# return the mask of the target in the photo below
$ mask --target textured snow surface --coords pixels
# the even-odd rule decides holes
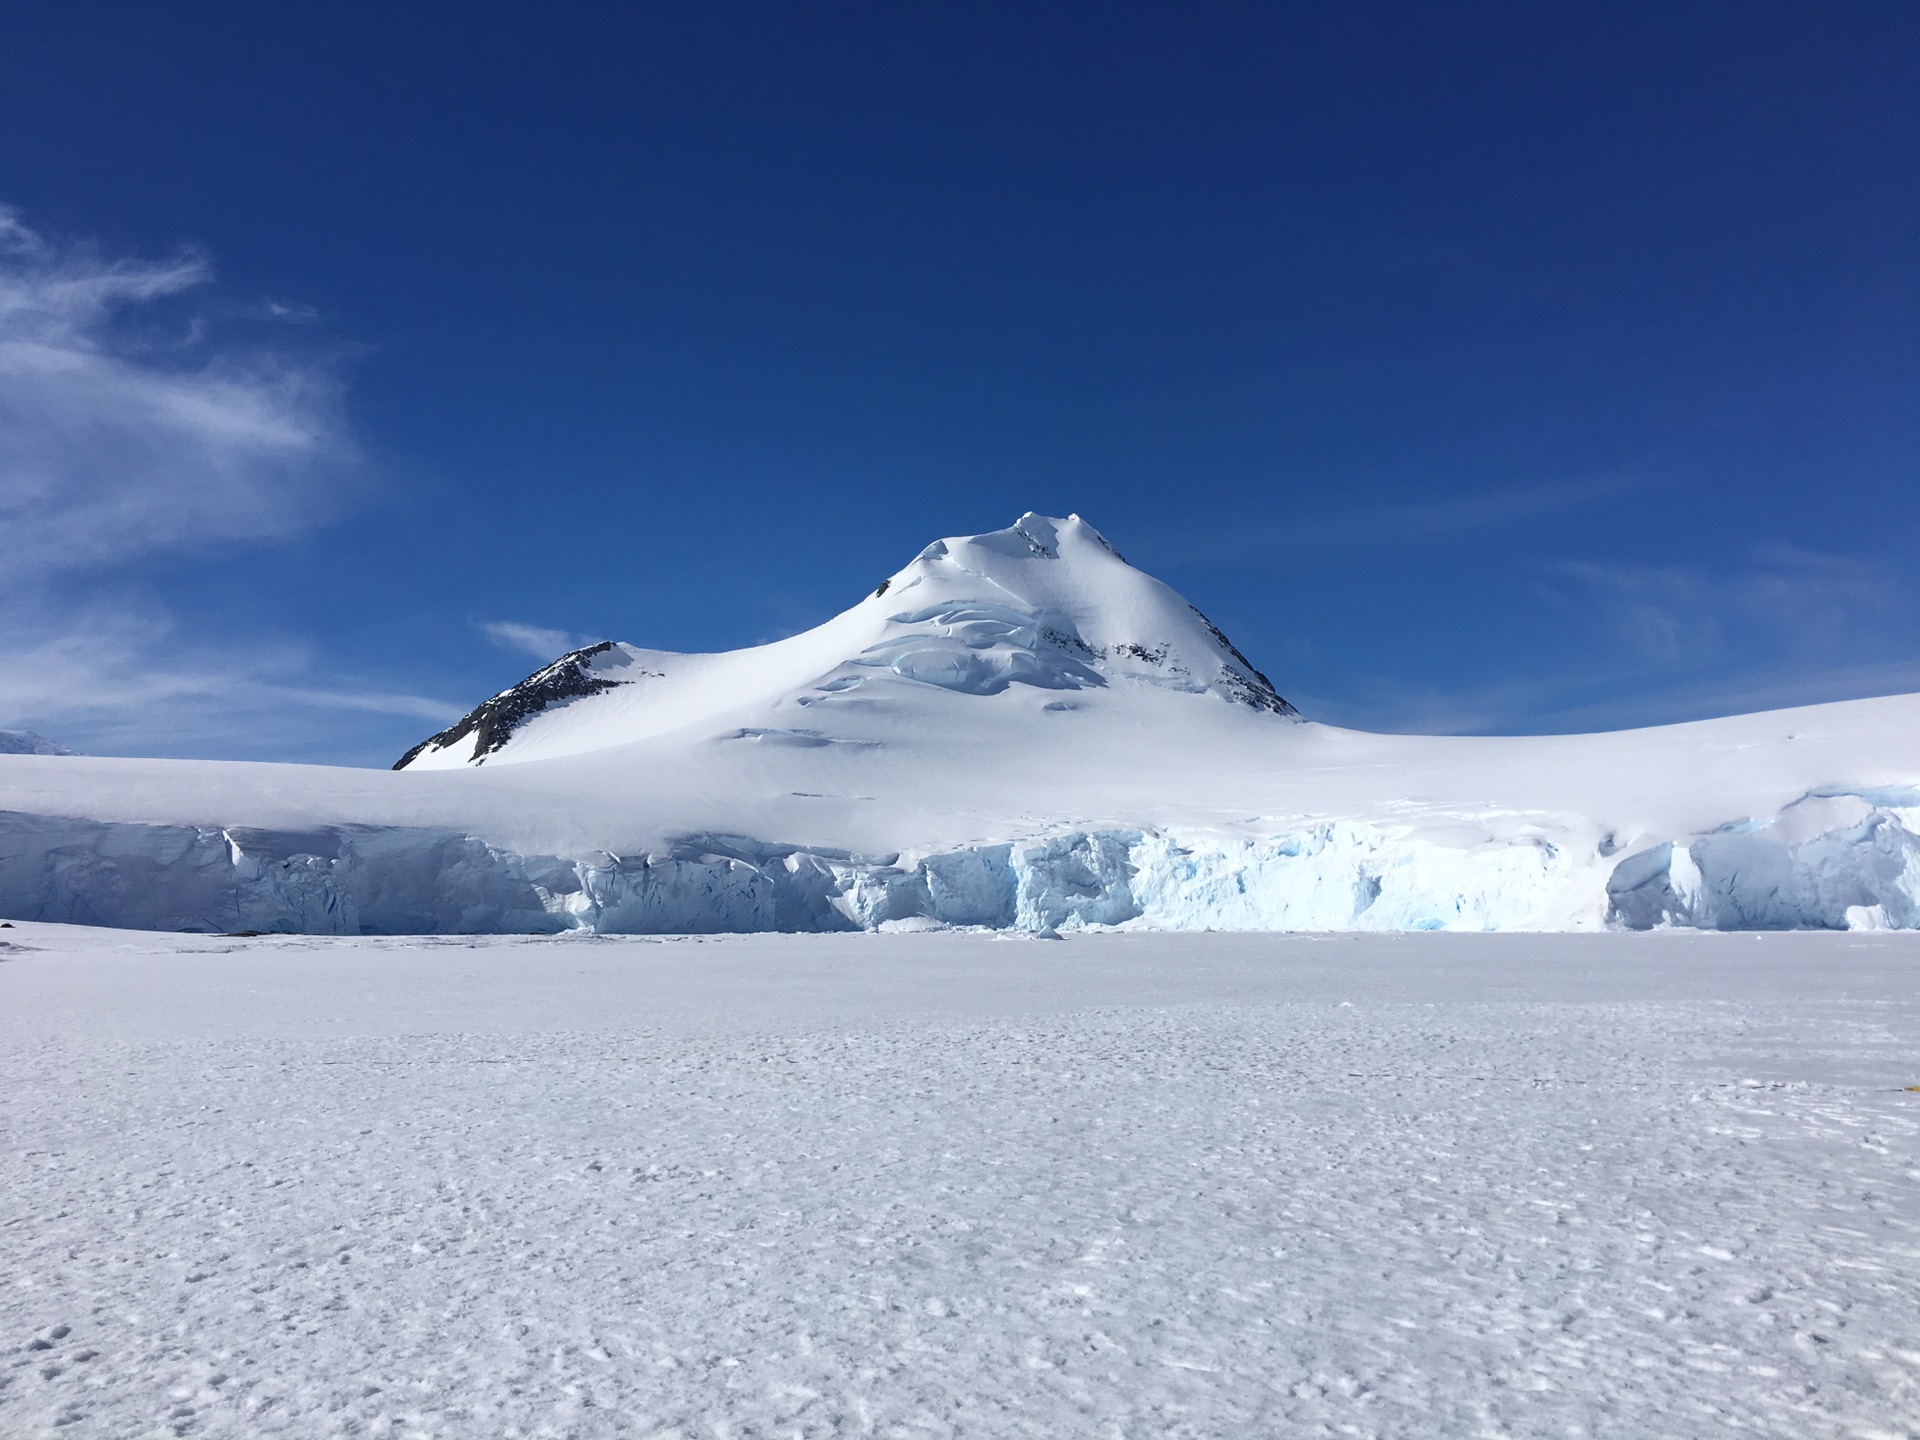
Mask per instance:
[[[0,932],[0,1102],[5,1108],[0,1239],[0,1432],[10,1436],[1564,1435],[1849,1437],[1920,1435],[1920,1145],[1920,948],[1899,935],[1387,936],[753,936],[704,939],[217,940],[24,925]]]

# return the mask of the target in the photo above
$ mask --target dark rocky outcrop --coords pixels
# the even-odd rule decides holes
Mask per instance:
[[[427,750],[448,748],[471,734],[475,737],[471,759],[475,764],[503,746],[524,722],[557,704],[613,689],[626,682],[593,673],[595,658],[617,650],[614,642],[602,642],[570,652],[515,686],[482,703],[453,726],[428,738],[408,751],[392,768],[402,770]]]
[[[1284,716],[1299,716],[1298,710],[1277,693],[1270,680],[1255,668],[1219,628],[1195,607],[1190,607],[1194,614],[1230,660],[1222,669],[1221,688],[1238,703]]]

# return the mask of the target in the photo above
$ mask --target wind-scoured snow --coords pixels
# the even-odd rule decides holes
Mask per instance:
[[[20,1438],[273,1437],[1379,1436],[1900,1437],[1920,1434],[1920,1093],[1920,1011],[1910,935],[1370,936],[1080,935],[1055,944],[976,935],[420,940],[168,937],[20,924],[0,931],[0,1194],[0,1434]]]
[[[1219,629],[1168,587],[1132,567],[1085,521],[1026,516],[1008,530],[937,541],[847,612],[800,636],[744,651],[688,656],[605,642],[564,656],[408,753],[395,773],[252,764],[0,756],[0,913],[18,918],[199,931],[257,929],[339,934],[585,930],[609,933],[980,927],[1011,929],[1468,930],[1910,928],[1920,915],[1920,697],[1890,697],[1603,735],[1497,738],[1368,735],[1304,721]]]

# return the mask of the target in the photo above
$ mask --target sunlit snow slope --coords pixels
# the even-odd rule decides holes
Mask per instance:
[[[1565,929],[1691,925],[1719,928],[1914,926],[1920,907],[1920,697],[1892,697],[1607,735],[1501,738],[1373,736],[1304,722],[1218,630],[1172,590],[1128,565],[1085,521],[1026,516],[1007,530],[937,542],[849,611],[791,640],[721,655],[684,655],[606,643],[565,656],[408,753],[394,773],[275,765],[0,756],[0,913],[23,918],[195,930],[269,929],[331,932],[796,930],[967,925],[1038,930],[1088,925],[1252,929]]]
[[[546,759],[668,737],[727,717],[765,720],[753,737],[800,745],[831,743],[841,734],[875,744],[905,727],[967,727],[983,723],[979,706],[956,705],[952,697],[994,698],[1014,688],[1061,693],[1044,713],[1074,711],[1076,692],[1110,690],[1121,714],[1144,688],[1221,698],[1275,715],[1296,713],[1209,621],[1171,589],[1127,564],[1097,531],[1076,516],[1062,522],[1028,514],[1008,530],[936,542],[861,603],[818,628],[773,644],[721,654],[685,655],[605,642],[567,655],[411,751],[396,768],[411,769]],[[1005,728],[1013,715],[1001,705],[987,722]],[[1025,737],[1009,730],[1002,740],[1017,744]]]

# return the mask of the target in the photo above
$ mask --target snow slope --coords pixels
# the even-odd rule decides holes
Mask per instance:
[[[818,628],[773,644],[712,655],[682,655],[605,642],[563,657],[408,753],[397,770],[547,759],[653,740],[732,716],[809,720],[807,727],[749,728],[751,738],[789,744],[878,743],[890,731],[938,717],[979,721],[938,693],[975,697],[999,696],[1013,687],[1060,693],[1049,713],[1071,712],[1079,692],[1143,686],[1223,698],[1272,715],[1296,713],[1209,621],[1168,587],[1128,565],[1098,532],[1076,516],[1061,521],[1029,514],[1005,531],[935,542],[859,604]],[[884,717],[877,735],[848,722],[877,711]]]
[[[1910,936],[1292,936],[1108,934],[1044,943],[975,935],[233,940],[21,925],[0,935],[1,1094],[6,1100],[0,1236],[0,1435],[97,1440],[143,1437],[1144,1436],[1908,1437],[1920,1430],[1920,1093],[1920,1009]]]
[[[608,643],[565,656],[413,750],[394,773],[277,765],[0,756],[0,914],[165,929],[351,932],[800,930],[965,925],[1042,930],[1094,925],[1189,929],[1483,929],[1912,927],[1920,885],[1920,697],[1892,697],[1603,735],[1509,738],[1383,736],[1305,722],[1215,627],[1170,589],[1131,567],[1085,521],[1026,516],[1007,530],[937,542],[858,604],[816,629],[775,644],[716,655],[680,655]]]
[[[0,754],[51,755],[71,755],[75,752],[33,731],[12,729],[0,729]]]

